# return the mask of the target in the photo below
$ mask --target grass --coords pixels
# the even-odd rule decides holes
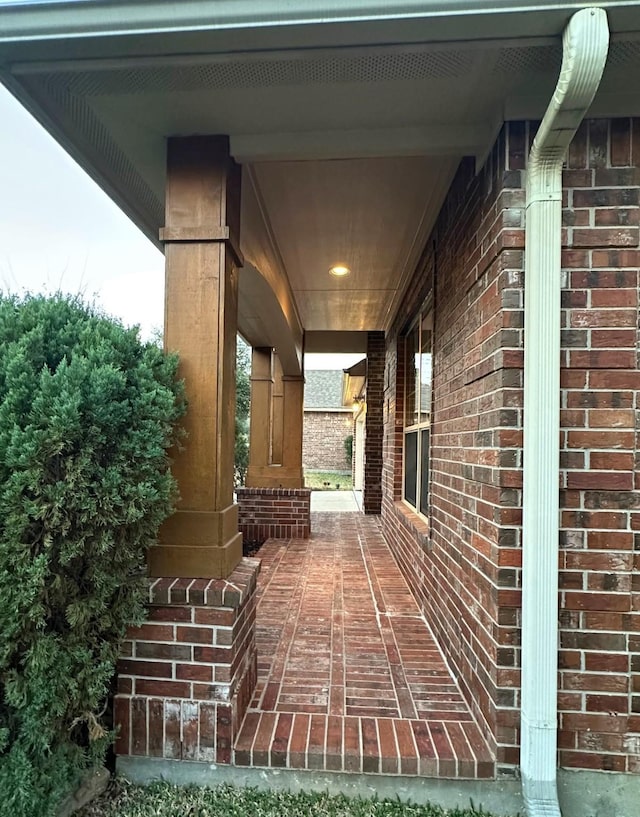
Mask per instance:
[[[311,792],[294,793],[243,788],[224,785],[214,788],[173,786],[167,783],[156,783],[146,787],[136,786],[122,779],[116,779],[104,795],[77,813],[77,817],[459,817],[492,817],[489,813],[472,805],[466,809],[447,810],[435,805],[418,805],[402,803],[398,800],[386,800],[351,798],[341,795],[334,796]]]
[[[305,486],[314,490],[352,490],[352,478],[351,473],[347,472],[343,473],[309,470],[305,470],[304,474],[305,482]]]

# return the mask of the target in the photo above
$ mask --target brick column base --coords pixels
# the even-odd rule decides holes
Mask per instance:
[[[260,562],[245,557],[227,579],[154,579],[149,591],[150,614],[148,623],[129,630],[118,666],[118,690],[115,700],[115,722],[119,730],[115,746],[117,754],[224,763],[231,763],[233,745],[257,681],[257,656],[255,640],[256,582]]]
[[[269,538],[283,539],[294,538],[310,538],[310,506],[311,488],[264,488],[244,487],[236,489],[239,512],[239,527],[245,542],[262,542]]]

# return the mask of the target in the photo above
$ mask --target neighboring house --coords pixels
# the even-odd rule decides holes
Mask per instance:
[[[305,370],[303,446],[302,462],[305,469],[327,471],[351,471],[351,460],[347,461],[345,441],[348,436],[353,434],[353,416],[352,407],[343,405],[342,395],[344,374],[342,370]]]
[[[557,815],[556,766],[590,799],[585,813],[630,815],[640,800],[640,485],[638,481],[640,198],[640,3],[621,0],[583,9],[579,2],[492,2],[435,0],[160,3],[120,2],[115,16],[107,3],[4,3],[0,8],[0,77],[152,239],[165,245],[167,272],[165,341],[180,353],[189,401],[189,441],[173,465],[183,501],[148,558],[159,613],[148,629],[151,656],[155,641],[190,637],[175,621],[192,621],[207,597],[216,646],[168,644],[168,653],[198,654],[176,679],[176,663],[129,660],[133,677],[122,680],[116,714],[132,729],[122,737],[123,753],[193,758],[219,767],[232,759],[233,736],[255,685],[256,658],[252,646],[256,564],[242,559],[233,492],[233,341],[237,326],[253,347],[250,492],[241,496],[273,536],[287,535],[290,514],[309,507],[302,480],[303,352],[359,352],[367,355],[363,511],[379,515],[383,531],[491,749],[496,789],[522,779],[529,814]],[[455,749],[437,726],[430,733],[453,758]],[[470,773],[452,761],[450,775]],[[634,807],[619,805],[633,792]]]

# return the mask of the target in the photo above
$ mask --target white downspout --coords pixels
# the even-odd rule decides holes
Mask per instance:
[[[564,32],[562,66],[559,80],[530,152],[527,175],[525,275],[525,321],[523,501],[521,769],[524,800],[528,817],[560,817],[556,779],[557,728],[559,463],[561,232],[562,198],[562,164],[570,142],[596,94],[605,65],[609,39],[606,13],[600,8],[584,8],[573,15]]]

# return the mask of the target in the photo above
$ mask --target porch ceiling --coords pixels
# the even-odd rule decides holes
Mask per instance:
[[[308,330],[374,330],[384,326],[402,287],[405,272],[415,266],[457,161],[450,157],[380,158],[258,163],[253,169],[293,291],[303,326]],[[345,264],[352,272],[345,278],[335,278],[328,270],[337,263]]]
[[[561,56],[560,33],[575,2],[538,10],[529,3],[518,13],[479,13],[480,4],[472,3],[474,14],[433,12],[438,3],[427,3],[409,19],[335,20],[328,24],[237,23],[222,30],[215,23],[178,31],[167,24],[164,32],[125,31],[118,21],[99,23],[100,3],[56,4],[56,30],[46,35],[46,9],[36,15],[0,10],[0,78],[155,242],[164,220],[165,144],[168,136],[202,133],[229,133],[232,153],[245,166],[242,248],[247,259],[276,292],[284,323],[299,330],[369,330],[386,328],[436,216],[460,158],[470,154],[482,162],[504,118],[541,116],[556,81]],[[627,78],[640,72],[640,5],[624,2],[609,10],[614,37],[606,74],[592,112],[597,115],[640,114],[640,97]],[[252,342],[271,342],[256,299],[240,293],[240,324]],[[76,22],[64,37],[64,7],[75,5],[77,15],[92,14],[92,34],[82,32]],[[353,273],[340,281],[329,276],[328,268],[339,261],[348,265]],[[141,4],[121,4],[131,12]]]

